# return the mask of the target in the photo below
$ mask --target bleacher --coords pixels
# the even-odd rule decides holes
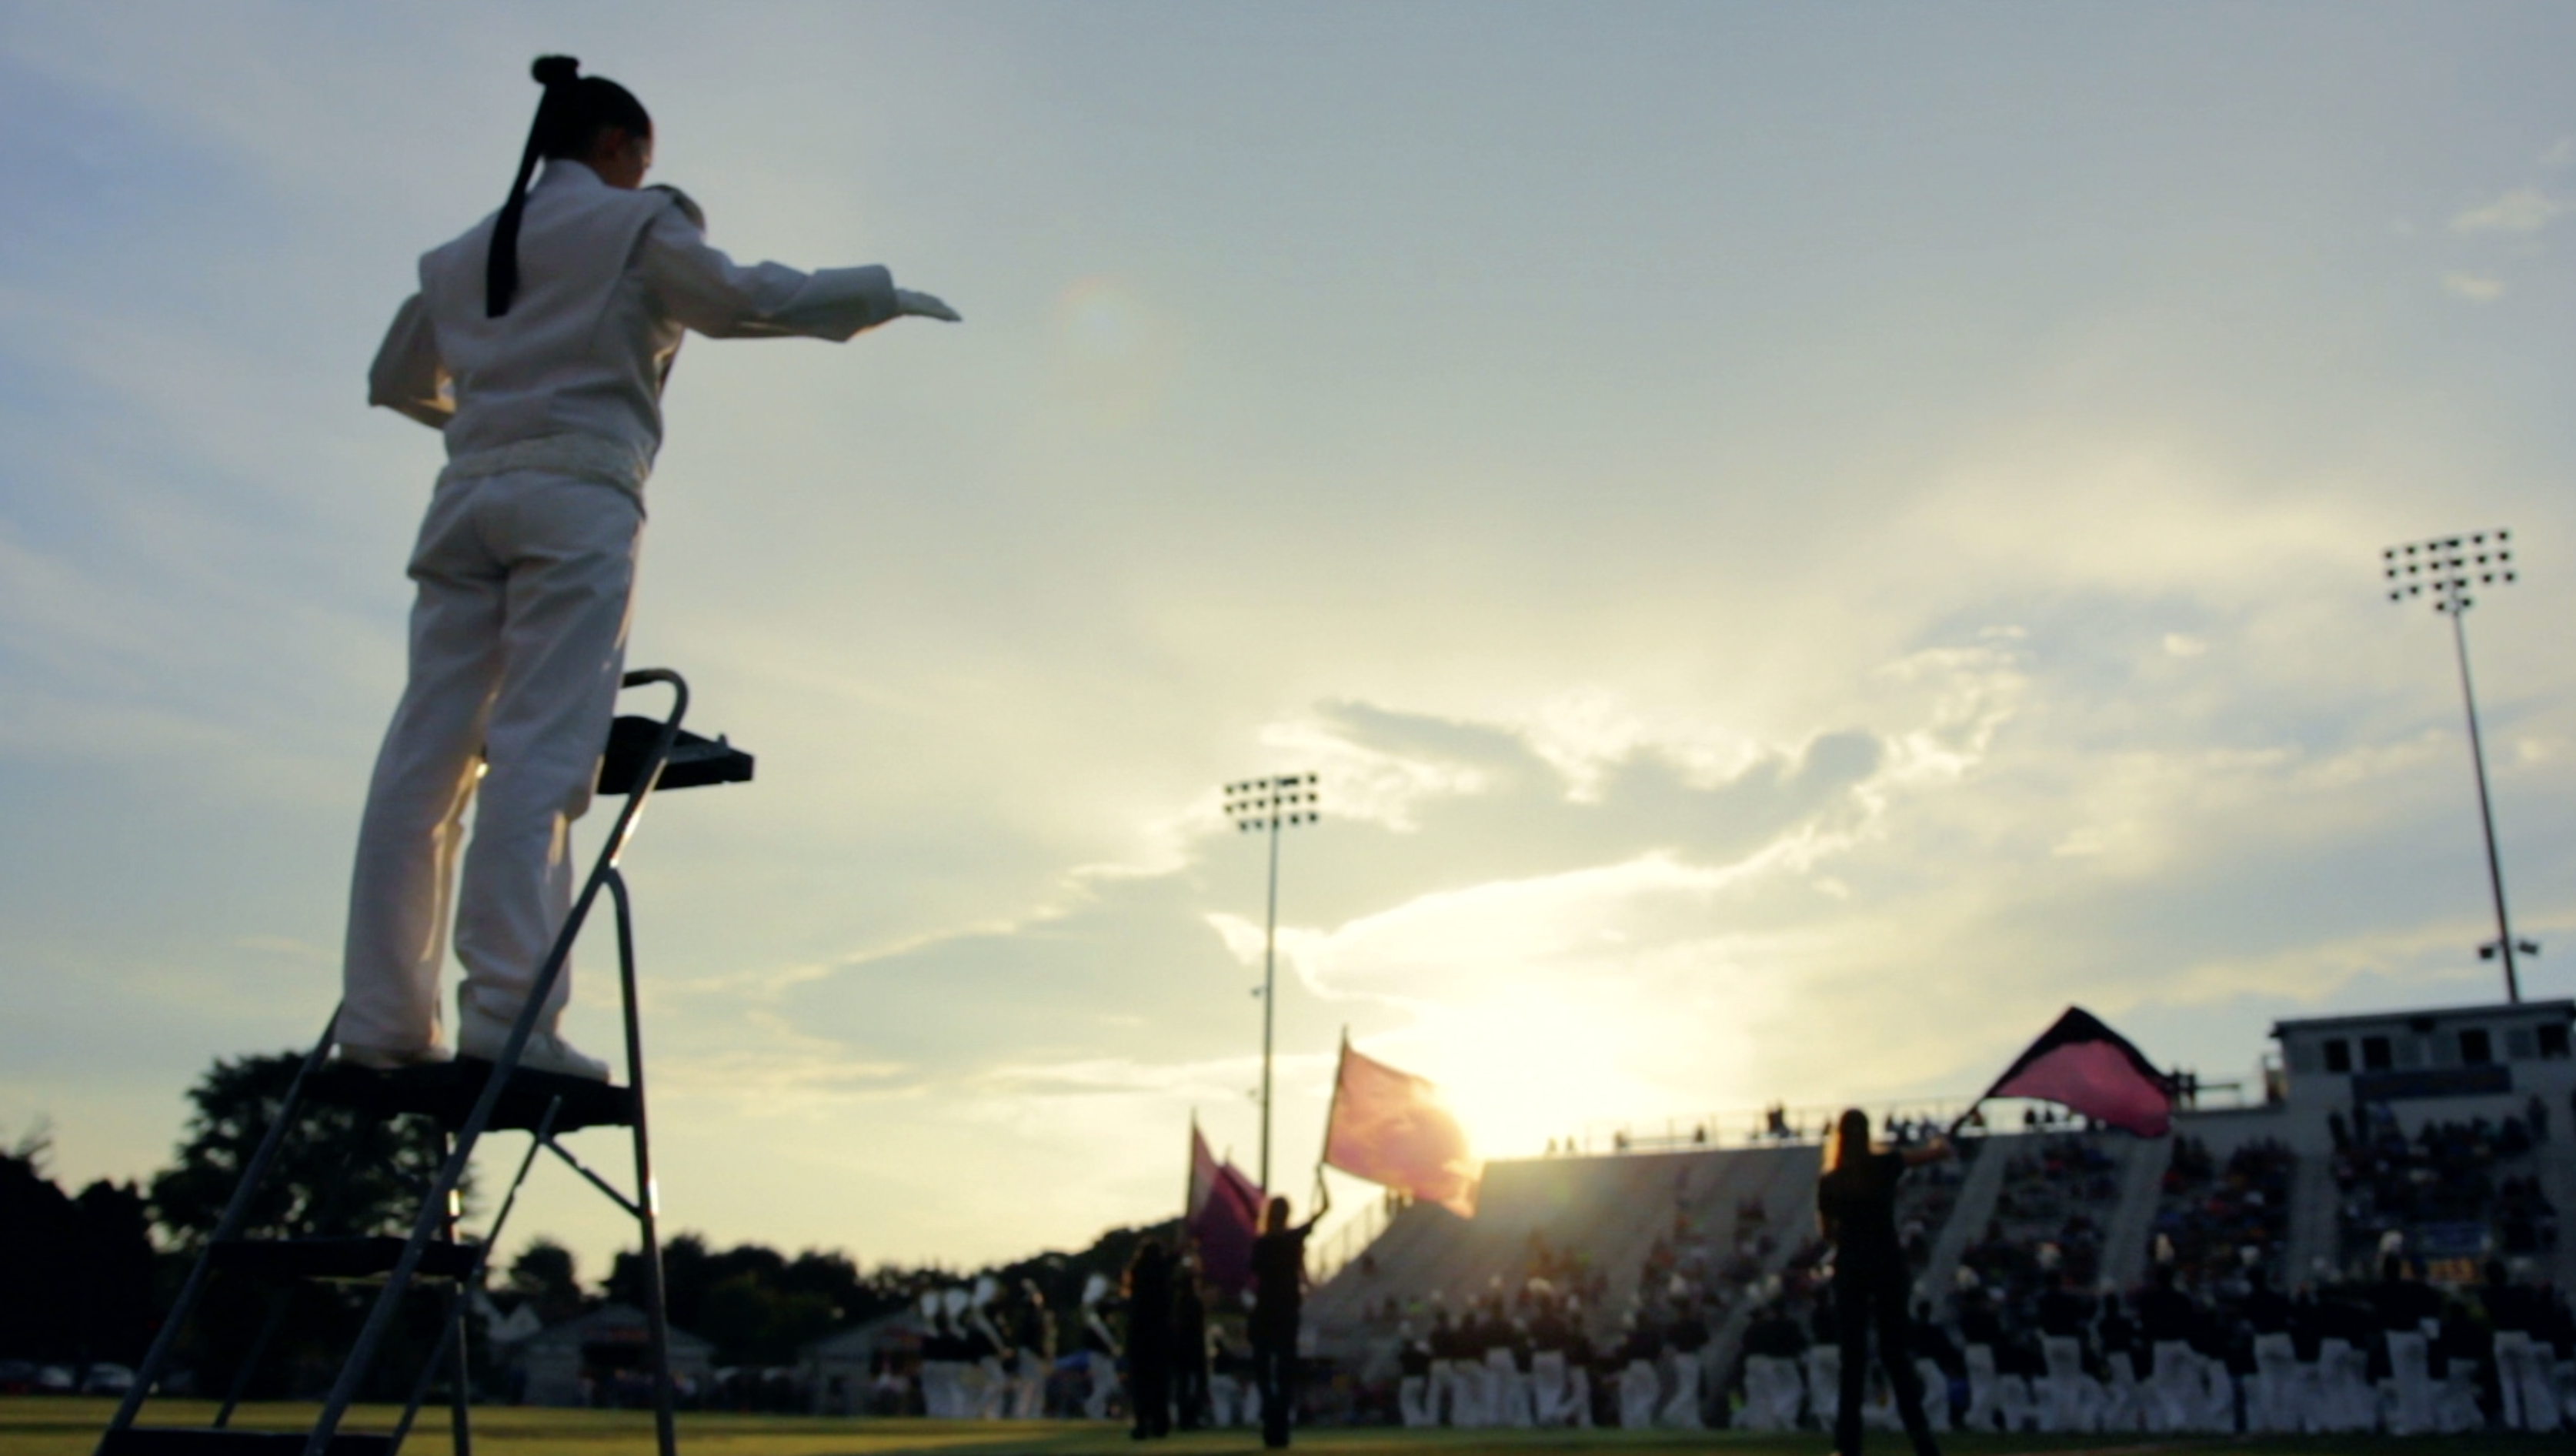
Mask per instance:
[[[2576,1271],[2557,1219],[2576,1188],[2576,1078],[2563,1029],[2576,1004],[2555,1002],[2282,1024],[2285,1074],[2256,1106],[2182,1113],[2172,1138],[2148,1142],[2067,1122],[1978,1138],[1971,1157],[1909,1175],[1898,1216],[1941,1336],[1935,1403],[1972,1426],[2064,1430],[2452,1430],[2576,1426],[2576,1335],[2560,1295]],[[1743,1145],[1492,1162],[1475,1220],[1413,1205],[1316,1292],[1307,1308],[1317,1351],[1349,1372],[1394,1370],[1398,1324],[1519,1290],[1532,1276],[1579,1297],[1579,1318],[1604,1360],[1597,1379],[1615,1384],[1638,1369],[1630,1322],[1687,1321],[1714,1335],[1705,1347],[1654,1355],[1668,1391],[1677,1361],[1693,1361],[1706,1424],[1815,1423],[1832,1350],[1812,1341],[1817,1147],[1790,1137]],[[2502,1060],[2447,1072],[2441,1058],[2485,1045],[2507,1049]],[[1745,1360],[1746,1336],[1758,1319],[1755,1343],[1801,1355]],[[2380,1283],[2380,1259],[2394,1253],[2400,1279]]]
[[[2332,1121],[2340,1257],[2347,1266],[2365,1266],[2387,1245],[2435,1260],[2476,1262],[2492,1251],[2510,1257],[2551,1257],[2558,1251],[2556,1207],[2541,1189],[2540,1154],[2547,1131],[2547,1108],[2536,1099],[2525,1114],[2509,1114],[2500,1120],[2423,1120],[2410,1131],[2388,1106],[2365,1106],[2350,1125],[2339,1115]]]
[[[2289,1218],[2297,1157],[2286,1144],[2265,1137],[2240,1144],[2222,1162],[2204,1140],[2184,1133],[2169,1140],[2167,1167],[2160,1180],[2154,1226],[2186,1291],[2212,1292],[2259,1269],[2272,1288],[2286,1289],[2295,1282],[2287,1262]]]
[[[1433,1204],[1404,1207],[1361,1256],[1348,1262],[1309,1299],[1306,1320],[1322,1349],[1351,1353],[1393,1333],[1387,1302],[1422,1326],[1434,1292],[1457,1306],[1500,1283],[1517,1290],[1529,1277],[1561,1276],[1563,1266],[1549,1257],[1573,1250],[1597,1277],[1588,1304],[1596,1310],[1624,1310],[1634,1303],[1659,1243],[1669,1252],[1688,1248],[1698,1268],[1720,1247],[1732,1254],[1738,1204],[1749,1200],[1764,1209],[1769,1227],[1811,1231],[1818,1152],[1811,1146],[1496,1161],[1488,1165],[1475,1219],[1465,1220]]]
[[[1962,1264],[1976,1273],[1991,1298],[2014,1308],[2036,1301],[2050,1275],[2060,1272],[2076,1287],[2090,1289],[2101,1280],[2106,1229],[2117,1210],[2129,1160],[2155,1150],[2124,1134],[2052,1129],[2015,1137],[1989,1140],[1979,1155],[2004,1158],[2004,1171],[1985,1230],[1963,1251]]]

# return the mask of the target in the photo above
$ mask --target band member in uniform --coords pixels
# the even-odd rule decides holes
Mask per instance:
[[[417,589],[410,620],[408,680],[375,762],[355,856],[336,1041],[346,1062],[380,1070],[447,1058],[438,994],[450,918],[464,974],[453,1050],[490,1059],[507,1040],[568,915],[573,883],[570,826],[589,806],[620,680],[647,481],[663,437],[661,394],[684,331],[736,338],[803,336],[839,341],[903,315],[957,319],[938,298],[897,288],[883,266],[801,272],[772,262],[745,269],[707,243],[695,206],[672,190],[643,187],[656,142],[649,114],[625,88],[551,55],[533,66],[544,93],[505,205],[419,261],[419,291],[401,305],[370,372],[370,399],[442,432],[447,455],[408,567]],[[608,1067],[563,1042],[555,1026],[571,987],[568,971],[551,986],[523,1064],[603,1080]],[[477,804],[471,846],[463,845],[467,805]]]
[[[1106,1420],[1111,1402],[1119,1392],[1117,1365],[1121,1347],[1101,1315],[1101,1306],[1111,1293],[1110,1281],[1097,1271],[1087,1278],[1080,1302],[1081,1328],[1088,1388],[1083,1404],[1086,1419]]]

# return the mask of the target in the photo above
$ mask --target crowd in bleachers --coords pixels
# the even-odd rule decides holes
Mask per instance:
[[[1900,1187],[1900,1232],[1919,1270],[1957,1206],[1960,1186],[1977,1156],[2006,1156],[1991,1216],[1963,1251],[1954,1283],[1919,1293],[1917,1355],[1939,1426],[1989,1430],[2334,1432],[2576,1429],[2576,1325],[2564,1297],[2537,1274],[2557,1240],[2556,1221],[2530,1153],[2549,1134],[2544,1112],[2492,1122],[2436,1123],[2405,1136],[2381,1110],[2336,1123],[2334,1171],[2348,1256],[2335,1266],[2293,1271],[2286,1260],[2297,1156],[2280,1141],[2251,1140],[2220,1155],[2194,1136],[2147,1142],[2096,1131],[2079,1119],[2030,1118],[2033,1139],[1963,1141],[1963,1160],[1917,1168]],[[1499,1280],[1457,1309],[1389,1302],[1375,1310],[1401,1356],[1383,1372],[1394,1399],[1353,1404],[1416,1425],[1830,1426],[1838,1359],[1828,1248],[1806,1224],[1741,1191],[1697,1205],[1677,1182],[1672,1226],[1646,1250],[1630,1310],[1602,1309],[1603,1270],[1535,1236],[1517,1287]],[[2106,1229],[2134,1157],[2162,1163],[2148,1229],[2148,1277],[2125,1292],[2109,1287]],[[1872,1371],[1872,1422],[1892,1427],[1896,1416],[1882,1374]],[[2472,1224],[2485,1234],[2464,1259],[2455,1241]]]
[[[2483,1284],[2447,1290],[2427,1283],[2401,1256],[2376,1280],[2280,1292],[2257,1260],[2206,1270],[2190,1288],[2170,1261],[2128,1294],[2094,1295],[2055,1271],[2027,1307],[1996,1298],[1972,1272],[1940,1307],[1920,1306],[1914,1352],[1940,1429],[2148,1432],[2449,1431],[2576,1427],[2576,1323],[2558,1292],[2492,1265]],[[1679,1276],[1644,1293],[1637,1307],[1613,1321],[1543,1278],[1508,1287],[1499,1279],[1457,1306],[1432,1297],[1427,1325],[1410,1319],[1397,1326],[1394,1359],[1381,1370],[1351,1372],[1343,1418],[1464,1427],[1618,1426],[1779,1428],[1829,1424],[1839,1358],[1827,1263],[1762,1280],[1738,1349],[1724,1350],[1712,1337],[1722,1318],[1719,1303]],[[1873,1371],[1873,1421],[1895,1420],[1884,1381]]]
[[[2426,1122],[2410,1137],[2384,1104],[2364,1105],[2350,1123],[2339,1112],[2331,1119],[2341,1261],[2345,1268],[2364,1267],[2391,1234],[2399,1236],[2412,1248],[2455,1259],[2473,1259],[2490,1252],[2522,1256],[2554,1251],[2558,1241],[2557,1212],[2540,1188],[2532,1153],[2548,1136],[2547,1105],[2535,1096],[2522,1115],[2486,1120]]]
[[[2221,1165],[2199,1138],[2176,1136],[2159,1191],[2152,1236],[2161,1240],[2181,1286],[2190,1291],[2210,1291],[2258,1266],[2274,1287],[2285,1287],[2290,1272],[2283,1265],[2295,1157],[2284,1143],[2266,1139],[2240,1145]]]
[[[2490,1267],[2485,1284],[2448,1290],[2424,1283],[2401,1257],[2381,1280],[2279,1292],[2256,1261],[2185,1288],[2175,1264],[2160,1264],[2145,1285],[2125,1295],[2089,1295],[2058,1274],[2027,1310],[1999,1302],[1970,1274],[1953,1298],[1919,1310],[1915,1352],[1941,1428],[2070,1431],[2448,1431],[2576,1427],[2576,1320],[2557,1291]],[[1343,1379],[1342,1418],[1465,1427],[1827,1425],[1839,1360],[1826,1265],[1764,1280],[1738,1350],[1720,1367],[1715,1303],[1677,1278],[1613,1322],[1542,1278],[1508,1289],[1500,1281],[1455,1307],[1432,1298],[1428,1324],[1400,1323],[1391,1365]],[[1892,1404],[1874,1371],[1873,1421],[1893,1423]]]
[[[2012,1151],[1988,1224],[1962,1254],[1962,1263],[1997,1300],[2014,1309],[2033,1305],[2053,1279],[2060,1278],[2090,1289],[2100,1277],[2104,1231],[2099,1222],[2118,1201],[2121,1159],[2135,1149],[2131,1140],[2113,1141],[2108,1135],[2072,1130],[2042,1133],[2035,1146]]]

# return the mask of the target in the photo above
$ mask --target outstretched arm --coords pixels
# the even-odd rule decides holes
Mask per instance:
[[[841,341],[898,317],[910,315],[957,321],[958,315],[933,296],[895,287],[889,270],[881,266],[822,269],[809,274],[771,261],[744,267],[707,243],[701,230],[676,203],[655,218],[642,239],[640,263],[646,285],[669,317],[706,336],[744,338],[802,336]]]
[[[1937,1136],[1928,1143],[1903,1149],[1902,1154],[1907,1168],[1945,1160],[1954,1155],[1954,1148],[1949,1138],[1945,1135]]]
[[[1313,1215],[1298,1228],[1301,1237],[1312,1230],[1328,1214],[1331,1204],[1330,1186],[1324,1175],[1322,1166],[1319,1162],[1316,1173],[1316,1187]]]

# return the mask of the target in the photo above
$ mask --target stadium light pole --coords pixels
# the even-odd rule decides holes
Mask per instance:
[[[2537,943],[2515,940],[2510,928],[2465,637],[2463,615],[2475,602],[2471,588],[2514,583],[2510,530],[2499,530],[2452,536],[2387,548],[2383,552],[2383,573],[2390,601],[2400,603],[2429,594],[2434,611],[2450,617],[2474,767],[2497,932],[2495,940],[2477,948],[2481,959],[2502,959],[2508,1002],[2520,1002],[2516,954],[2538,955]]]
[[[1252,779],[1225,785],[1225,811],[1241,833],[1266,829],[1269,841],[1268,894],[1264,957],[1262,1055],[1259,1181],[1266,1197],[1269,1192],[1272,1121],[1272,1063],[1275,1020],[1275,942],[1280,831],[1285,827],[1317,822],[1317,777],[1312,772]]]

